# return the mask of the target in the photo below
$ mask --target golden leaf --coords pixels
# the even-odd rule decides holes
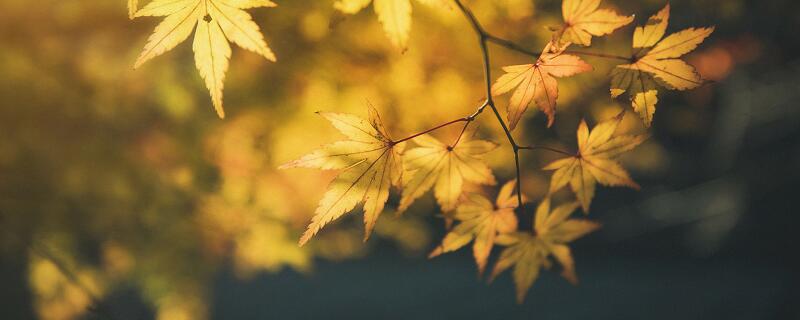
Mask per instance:
[[[692,89],[704,83],[704,81],[691,65],[678,58],[693,50],[701,43],[714,31],[714,27],[706,28],[689,28],[670,35],[663,39],[668,23],[670,6],[667,4],[662,10],[650,17],[646,25],[635,28],[632,47],[638,50],[634,53],[631,64],[618,65],[612,73],[611,88],[611,97],[616,97],[628,90],[633,108],[643,120],[646,126],[651,125],[656,106],[658,100],[657,96],[656,83],[670,90],[683,90]]]
[[[129,18],[132,19],[134,18],[136,13],[138,9],[138,0],[128,0],[128,5],[127,3]]]
[[[348,14],[356,14],[372,2],[376,14],[387,36],[394,45],[402,50],[406,50],[411,28],[412,7],[410,0],[339,0],[334,3],[334,7],[341,12]],[[444,8],[449,8],[449,4],[444,0],[416,0],[419,2],[428,5]]]
[[[576,203],[569,203],[560,206],[551,211],[549,198],[545,198],[539,205],[536,212],[534,225],[535,235],[528,232],[519,232],[505,236],[504,240],[497,243],[510,246],[503,250],[490,276],[490,282],[504,271],[514,266],[513,277],[516,287],[516,297],[518,303],[522,303],[528,291],[537,278],[542,267],[548,269],[552,266],[549,257],[553,256],[558,261],[562,268],[562,276],[567,279],[570,283],[577,284],[574,261],[569,248],[566,244],[575,240],[599,228],[600,224],[584,219],[568,219],[569,215],[580,205]]]
[[[514,192],[517,180],[512,180],[505,184],[499,193],[495,204],[479,194],[470,194],[465,202],[458,206],[454,214],[447,216],[460,222],[444,238],[440,246],[430,253],[429,258],[435,257],[441,254],[454,251],[474,240],[473,247],[473,255],[480,273],[484,270],[497,236],[511,233],[517,230],[517,220],[514,210],[517,206],[517,198]]]
[[[464,180],[478,184],[487,184],[492,185],[496,183],[490,168],[481,159],[482,155],[496,149],[497,143],[481,140],[469,140],[465,135],[454,147],[442,143],[429,135],[423,135],[412,139],[419,147],[408,150],[404,155],[404,165],[408,178],[403,185],[403,191],[400,203],[399,210],[404,211],[412,204],[414,200],[427,192],[430,188],[434,186],[434,194],[442,210],[446,212],[455,209],[458,200],[462,193],[462,188]]]
[[[612,10],[606,9],[602,9],[598,10],[601,0],[564,0],[562,3],[562,13],[564,21],[564,25],[558,33],[561,42],[571,42],[587,46],[591,45],[591,40],[592,36],[601,36],[612,33],[615,30],[632,22],[634,17],[632,16],[621,16]]]
[[[579,149],[577,156],[557,160],[544,167],[544,170],[555,170],[551,179],[550,192],[554,192],[569,184],[581,204],[583,211],[588,213],[591,201],[594,195],[596,182],[607,186],[625,186],[638,189],[638,185],[630,178],[628,174],[613,158],[624,152],[629,151],[644,141],[647,137],[642,135],[638,136],[625,135],[612,137],[624,115],[623,112],[614,118],[600,123],[590,133],[586,121],[581,121],[577,133],[577,138]]]
[[[391,185],[399,186],[403,169],[401,155],[405,143],[394,143],[386,132],[377,111],[369,107],[369,121],[353,115],[333,113],[321,113],[332,125],[349,139],[327,145],[298,159],[282,165],[281,169],[298,167],[317,168],[325,170],[338,169],[343,170],[330,184],[327,191],[316,210],[311,222],[298,243],[302,246],[327,224],[350,211],[359,203],[364,202],[364,215],[365,231],[364,242],[368,239],[381,212],[388,198]]]
[[[563,53],[569,43],[559,46],[552,43],[548,43],[538,60],[532,64],[515,65],[503,67],[505,74],[498,78],[492,87],[492,95],[500,95],[508,92],[516,88],[507,107],[508,112],[509,130],[514,129],[531,102],[535,101],[539,107],[548,117],[548,127],[553,124],[555,117],[556,102],[558,95],[558,89],[556,77],[566,77],[593,70],[591,66],[576,56]]]
[[[133,67],[137,68],[151,59],[171,50],[187,39],[196,27],[193,49],[195,54],[195,64],[206,84],[219,117],[224,119],[223,98],[224,81],[231,53],[229,42],[232,42],[243,48],[261,55],[271,61],[276,61],[275,56],[264,40],[259,28],[253,21],[251,16],[242,9],[260,7],[273,7],[277,5],[267,0],[154,0],[135,13],[135,17],[152,16],[165,16],[165,18],[155,29]]]

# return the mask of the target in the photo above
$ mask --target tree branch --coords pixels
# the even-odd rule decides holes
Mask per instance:
[[[541,52],[536,52],[525,48],[513,42],[484,32],[486,40],[493,43],[506,48],[532,57],[537,59],[541,54]],[[617,55],[601,53],[589,52],[574,50],[567,50],[563,53],[570,54],[588,56],[618,60],[629,62],[633,61],[632,57],[628,57]]]
[[[497,109],[492,96],[491,62],[489,54],[488,43],[492,43],[537,59],[542,52],[535,52],[527,49],[511,41],[492,35],[486,31],[474,15],[472,11],[459,0],[453,1],[466,18],[473,30],[477,34],[482,55],[486,98],[483,104],[471,115],[447,122],[396,141],[394,143],[404,142],[453,124],[461,122],[465,123],[460,133],[451,146],[455,147],[459,142],[471,123],[488,107],[492,110],[495,117],[502,128],[511,147],[515,157],[516,188],[518,203],[517,211],[521,214],[522,202],[521,181],[520,150],[545,150],[569,156],[574,156],[574,154],[553,148],[542,146],[520,146],[515,140],[510,130]],[[566,53],[612,59],[628,61],[632,58],[609,54],[567,50]]]
[[[484,71],[486,91],[486,102],[484,107],[489,106],[492,110],[495,116],[502,128],[514,153],[516,170],[516,188],[518,204],[517,211],[521,213],[522,204],[521,183],[521,172],[519,158],[519,146],[516,142],[494,103],[491,90],[491,68],[489,52],[487,44],[491,39],[499,39],[492,36],[487,33],[475,17],[471,10],[462,4],[461,0],[454,0],[455,3],[467,19],[475,32],[478,36],[479,44],[481,49]]]

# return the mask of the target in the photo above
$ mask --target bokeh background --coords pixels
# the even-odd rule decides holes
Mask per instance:
[[[661,92],[650,141],[622,159],[643,190],[599,188],[591,216],[605,227],[574,245],[580,284],[575,288],[552,272],[542,274],[523,305],[515,305],[511,278],[506,274],[490,285],[478,277],[468,249],[429,260],[425,257],[445,232],[432,195],[425,196],[402,217],[385,211],[371,240],[363,244],[360,214],[353,214],[329,226],[306,247],[295,245],[333,173],[310,170],[276,171],[278,165],[339,137],[314,111],[321,110],[364,114],[368,102],[379,108],[394,135],[399,137],[470,113],[483,99],[481,59],[475,39],[460,13],[415,4],[410,46],[404,54],[390,45],[370,8],[352,17],[335,12],[332,0],[276,0],[279,8],[250,10],[279,59],[274,64],[243,50],[234,50],[225,90],[228,119],[218,120],[195,67],[188,42],[134,71],[131,66],[159,19],[128,20],[124,0],[2,0],[0,12],[0,319],[265,319],[318,318],[427,319],[458,318],[511,319],[800,319],[796,201],[800,180],[800,44],[797,40],[800,18],[796,1],[673,0],[669,32],[693,26],[717,25],[716,33],[686,59],[714,83],[689,92]],[[597,71],[560,81],[559,117],[549,131],[541,114],[530,113],[516,135],[524,142],[572,148],[579,118],[595,123],[629,106],[608,97],[608,73],[614,61],[587,58]],[[560,23],[560,0],[473,0],[466,1],[489,31],[535,50],[546,44],[549,27]],[[557,155],[542,153],[523,154],[524,193],[537,200],[546,191],[549,175],[538,169]],[[595,41],[591,51],[628,53],[632,25]],[[663,1],[603,1],[623,13],[636,13],[638,25],[664,5]],[[501,183],[513,177],[513,156],[505,147],[487,157]],[[495,78],[501,65],[526,63],[530,58],[491,46]],[[482,116],[479,134],[502,143],[504,139],[492,117]],[[622,129],[633,133],[645,130],[630,113]]]

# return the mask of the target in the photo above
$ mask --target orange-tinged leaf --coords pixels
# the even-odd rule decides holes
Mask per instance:
[[[323,146],[322,148],[280,167],[281,169],[299,167],[326,169],[342,169],[343,171],[333,180],[315,212],[311,222],[299,242],[301,246],[306,243],[327,224],[350,211],[359,203],[364,202],[365,242],[369,237],[374,226],[388,199],[391,186],[399,186],[403,170],[401,155],[405,144],[393,142],[385,130],[377,112],[371,107],[369,120],[350,115],[333,113],[319,113],[332,123],[336,128],[350,139]]]
[[[606,9],[602,9],[598,10],[601,0],[564,0],[562,3],[562,13],[564,20],[564,24],[562,28],[558,33],[561,42],[571,42],[587,46],[591,45],[591,40],[592,36],[601,36],[612,33],[615,30],[628,24],[633,21],[633,16],[621,16],[612,10]]]
[[[591,66],[576,56],[563,53],[568,44],[560,46],[548,43],[538,60],[532,64],[517,65],[502,67],[506,73],[496,80],[492,87],[492,95],[500,95],[514,90],[507,109],[508,113],[509,129],[513,130],[532,101],[548,116],[548,126],[552,125],[555,119],[556,105],[558,94],[558,85],[556,77],[566,77],[593,70]]]
[[[614,137],[613,135],[623,118],[624,112],[614,118],[600,123],[590,132],[585,121],[581,122],[577,131],[577,136],[579,149],[578,154],[572,157],[557,160],[544,167],[544,170],[555,170],[551,179],[550,192],[554,192],[569,184],[584,211],[588,213],[591,201],[594,195],[596,182],[606,186],[625,186],[637,189],[640,187],[629,176],[627,172],[613,159],[620,154],[630,150],[643,142],[648,137],[624,135]]]
[[[492,249],[498,236],[509,234],[517,230],[517,220],[514,210],[517,206],[517,198],[513,191],[517,181],[511,180],[501,190],[496,201],[496,205],[481,195],[475,194],[468,195],[466,201],[462,203],[450,217],[460,222],[445,237],[440,245],[432,251],[429,257],[435,257],[443,253],[454,251],[473,241],[473,254],[480,273],[484,271],[487,262]]]
[[[472,140],[465,136],[453,147],[442,143],[429,135],[423,135],[412,140],[419,146],[404,152],[404,167],[407,173],[407,178],[403,185],[403,191],[399,207],[400,212],[406,210],[416,199],[424,194],[433,187],[435,196],[440,207],[445,213],[454,209],[461,194],[464,181],[480,184],[492,185],[496,183],[491,170],[482,159],[483,155],[495,149],[498,144],[482,140]]]
[[[223,87],[231,53],[229,42],[232,42],[243,48],[261,55],[271,61],[276,61],[275,56],[266,43],[259,29],[245,9],[260,7],[274,7],[275,3],[265,0],[154,0],[135,12],[134,17],[153,16],[164,16],[165,18],[156,28],[135,63],[134,68],[138,68],[148,61],[171,50],[190,36],[195,29],[193,45],[196,66],[208,89],[218,116],[224,119],[223,98]]]
[[[714,27],[706,28],[689,28],[670,35],[662,40],[667,28],[669,13],[669,4],[660,11],[648,19],[647,25],[635,28],[633,39],[633,48],[638,49],[635,53],[630,64],[618,65],[612,73],[611,88],[611,97],[616,97],[627,91],[634,109],[647,126],[651,125],[658,99],[657,94],[656,83],[670,90],[683,90],[692,89],[704,83],[704,81],[691,65],[678,58],[693,50],[701,43],[714,31]]]

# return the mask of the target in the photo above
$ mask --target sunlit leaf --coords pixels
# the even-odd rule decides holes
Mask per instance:
[[[670,35],[662,40],[667,28],[670,7],[668,3],[662,10],[650,17],[646,25],[635,28],[633,39],[633,48],[637,49],[630,64],[618,65],[612,74],[611,87],[611,97],[616,97],[628,91],[633,108],[643,120],[646,126],[651,126],[658,98],[655,83],[670,90],[682,90],[693,89],[705,82],[691,65],[678,58],[693,50],[701,43],[714,31],[714,27],[706,28],[689,28]]]
[[[555,170],[551,178],[550,193],[555,192],[567,185],[571,187],[582,207],[584,212],[588,212],[595,190],[596,183],[608,186],[625,186],[637,189],[640,187],[629,176],[622,166],[613,159],[621,153],[631,150],[645,140],[647,136],[633,136],[627,135],[613,136],[624,115],[624,111],[614,118],[600,123],[590,132],[585,121],[581,121],[577,133],[577,138],[579,149],[577,155],[555,161],[546,166],[543,170]]]
[[[388,198],[391,185],[399,186],[403,169],[401,155],[405,143],[396,143],[389,137],[375,108],[369,108],[369,120],[352,115],[332,113],[319,113],[333,124],[332,125],[349,139],[327,145],[294,161],[282,165],[281,169],[298,167],[317,168],[326,170],[335,169],[342,170],[332,182],[316,210],[311,222],[298,243],[302,246],[327,224],[350,211],[359,203],[364,202],[365,242],[368,238]]]
[[[505,184],[501,190],[494,204],[483,196],[476,194],[470,194],[464,203],[460,204],[454,214],[448,216],[460,222],[445,237],[440,245],[430,253],[429,258],[435,257],[441,254],[454,251],[473,241],[473,255],[480,273],[484,270],[497,236],[511,233],[517,230],[517,220],[514,210],[517,206],[517,198],[514,192],[517,180],[512,180]]]
[[[502,67],[506,73],[496,80],[492,87],[492,95],[500,95],[514,90],[507,109],[508,113],[507,117],[509,124],[509,129],[513,130],[532,101],[548,116],[548,126],[552,125],[555,119],[556,103],[558,96],[558,85],[556,77],[566,77],[593,70],[591,66],[576,56],[563,53],[569,43],[559,46],[549,42],[535,63],[529,64],[517,65]]]
[[[564,0],[562,3],[562,13],[564,21],[564,25],[558,33],[562,42],[570,42],[587,46],[591,45],[592,36],[601,36],[612,33],[615,30],[632,22],[634,17],[632,16],[621,16],[614,11],[609,9],[603,9],[597,10],[602,0]]]
[[[334,3],[334,7],[340,11],[347,14],[356,14],[372,2],[376,14],[387,36],[394,45],[402,50],[407,48],[409,36],[411,29],[412,8],[410,0],[338,0]],[[436,7],[445,8],[451,7],[446,0],[417,0],[418,2]]]
[[[138,0],[128,0],[128,5],[127,3],[129,18],[132,19],[134,18],[136,13],[138,9]]]
[[[506,236],[502,244],[510,246],[503,250],[497,261],[490,277],[490,281],[509,268],[513,267],[512,277],[516,286],[516,297],[518,303],[522,303],[527,293],[537,278],[542,268],[549,269],[552,264],[549,259],[551,255],[562,267],[562,276],[572,283],[577,284],[574,261],[569,248],[566,244],[579,238],[595,230],[601,226],[597,223],[582,219],[568,219],[569,215],[578,207],[578,203],[568,203],[550,210],[550,201],[547,197],[541,203],[537,209],[534,222],[535,235],[529,232],[519,232]]]
[[[166,17],[156,28],[135,63],[135,69],[153,58],[171,50],[189,37],[193,30],[196,30],[193,46],[196,66],[204,80],[211,96],[213,104],[220,118],[224,118],[223,99],[223,90],[225,77],[231,52],[228,42],[232,42],[243,48],[259,54],[271,61],[276,61],[275,55],[267,45],[257,25],[253,22],[252,17],[242,9],[261,7],[274,7],[275,3],[265,0],[154,0],[135,13],[135,17],[150,16],[162,16]]]
[[[424,194],[433,186],[435,196],[442,210],[446,212],[454,209],[461,194],[464,181],[480,184],[496,184],[495,179],[490,169],[481,158],[484,154],[493,150],[498,146],[494,143],[482,140],[471,140],[468,136],[464,136],[454,147],[443,143],[428,135],[422,135],[412,140],[419,146],[404,153],[404,166],[407,173],[399,208],[402,212],[409,207],[414,200]]]

